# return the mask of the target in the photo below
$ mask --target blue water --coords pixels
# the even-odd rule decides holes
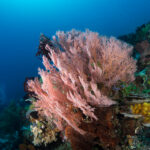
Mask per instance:
[[[99,32],[101,34],[111,36],[109,35],[117,36],[135,31],[136,27],[141,25],[150,21],[150,0],[84,0],[0,0],[0,100],[4,103],[9,100],[21,98],[24,94],[23,85],[25,77],[29,77],[37,75],[37,69],[41,64],[40,60],[35,56],[38,46],[40,33],[50,36],[54,34],[58,30],[69,30],[73,28],[81,30],[88,28],[91,30]]]

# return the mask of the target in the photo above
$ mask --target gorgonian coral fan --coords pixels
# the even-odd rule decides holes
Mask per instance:
[[[56,33],[51,42],[52,46],[46,43],[45,49],[49,51],[49,55],[52,61],[53,61],[53,65],[50,64],[47,58],[43,55],[43,63],[46,69],[46,70],[39,69],[39,73],[42,79],[42,84],[37,78],[28,81],[28,87],[30,91],[35,93],[37,100],[34,104],[37,111],[42,115],[46,116],[46,118],[52,118],[54,122],[60,130],[64,129],[66,123],[68,124],[81,134],[85,134],[84,130],[80,129],[80,123],[82,120],[82,114],[92,119],[97,119],[97,117],[94,113],[94,109],[100,107],[107,107],[111,105],[116,103],[106,96],[102,90],[100,84],[110,89],[114,85],[119,81],[128,83],[134,80],[134,73],[136,70],[136,61],[130,56],[132,51],[132,47],[125,43],[118,40],[113,37],[107,38],[108,37],[99,36],[98,33],[92,32],[87,30],[86,32],[81,32],[73,30],[65,33],[60,31]]]

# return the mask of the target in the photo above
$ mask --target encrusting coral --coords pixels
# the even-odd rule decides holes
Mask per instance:
[[[51,66],[48,59],[43,55],[43,63],[46,69],[46,71],[39,69],[39,73],[42,79],[42,84],[37,77],[36,79],[28,81],[28,87],[29,91],[34,92],[38,101],[33,102],[37,111],[42,115],[48,118],[50,117],[56,125],[60,131],[64,130],[64,129],[67,124],[73,128],[73,129],[81,134],[85,134],[84,130],[79,127],[83,119],[83,115],[93,120],[93,119],[97,120],[98,118],[94,112],[96,108],[103,107],[108,107],[116,103],[107,96],[107,89],[108,91],[119,81],[128,83],[134,80],[134,74],[136,70],[136,61],[130,56],[132,52],[132,46],[118,40],[113,37],[107,38],[108,37],[99,36],[98,33],[93,32],[89,31],[83,32],[74,30],[65,33],[60,31],[56,33],[56,36],[53,36],[53,40],[51,41],[51,45],[46,44],[45,49],[49,52],[49,56],[53,63]]]
[[[137,104],[131,105],[131,107],[132,113],[136,114],[140,114],[144,117],[144,121],[143,119],[144,123],[150,123],[150,103],[145,103],[147,102],[141,104]]]

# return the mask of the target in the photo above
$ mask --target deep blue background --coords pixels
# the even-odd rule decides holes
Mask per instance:
[[[24,95],[23,90],[23,84],[25,77],[36,76],[38,66],[41,66],[41,63],[35,55],[37,51],[40,33],[43,33],[51,37],[57,30],[69,30],[73,28],[81,30],[88,28],[91,30],[96,31],[103,35],[111,35],[116,36],[129,33],[134,32],[137,26],[141,25],[150,21],[150,0],[0,0],[0,99],[9,100],[22,97]]]

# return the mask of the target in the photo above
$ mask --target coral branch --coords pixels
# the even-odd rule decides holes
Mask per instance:
[[[29,90],[35,93],[38,100],[34,103],[37,109],[40,113],[48,118],[51,117],[54,121],[58,128],[62,131],[65,126],[65,122],[68,124],[81,134],[86,133],[79,127],[82,120],[82,114],[93,119],[97,119],[97,117],[94,113],[95,108],[100,107],[107,107],[111,105],[117,103],[108,98],[104,93],[102,89],[99,85],[103,85],[109,89],[119,81],[127,82],[128,83],[134,80],[134,73],[136,70],[136,61],[131,58],[130,56],[132,49],[132,47],[112,37],[110,38],[102,37],[95,33],[87,30],[86,32],[81,32],[74,30],[66,33],[58,31],[54,37],[53,35],[53,39],[50,43],[45,44],[45,50],[47,50],[49,54],[49,58],[53,61],[54,65],[51,65],[46,57],[43,57],[43,63],[46,69],[46,71],[39,69],[39,73],[42,79],[42,83],[39,82],[37,78],[33,81],[28,81]],[[55,67],[56,68],[60,71],[56,71]]]

